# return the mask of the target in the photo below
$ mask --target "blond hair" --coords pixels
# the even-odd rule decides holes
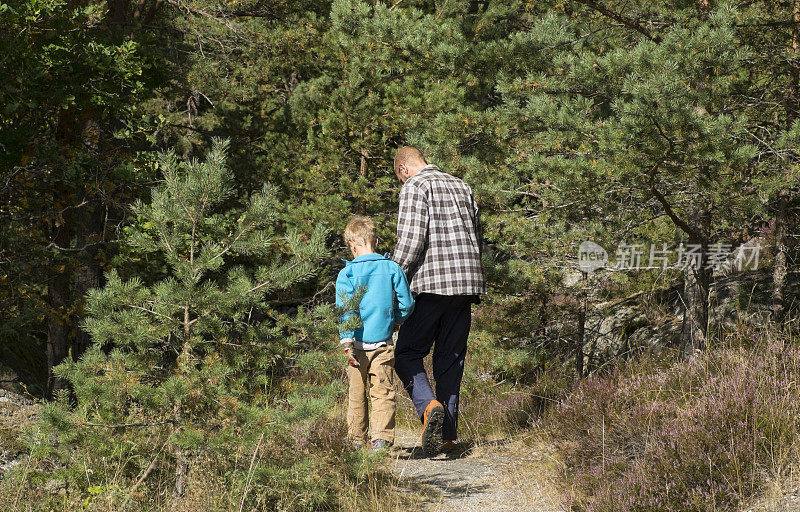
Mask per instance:
[[[375,240],[375,226],[373,220],[368,217],[360,215],[355,215],[350,218],[348,223],[344,230],[343,237],[346,243],[354,243],[358,245],[367,245],[372,244]]]

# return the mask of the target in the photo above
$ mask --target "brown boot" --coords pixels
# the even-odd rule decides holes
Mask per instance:
[[[425,454],[430,457],[440,453],[442,446],[442,428],[444,420],[444,408],[441,403],[436,400],[432,400],[427,406],[424,412],[423,417],[422,447]]]
[[[449,453],[453,451],[455,447],[454,441],[450,440],[444,440],[442,443],[441,449],[442,453],[448,454]]]

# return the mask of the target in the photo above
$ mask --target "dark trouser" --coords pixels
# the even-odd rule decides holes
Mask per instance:
[[[417,296],[414,312],[400,328],[395,348],[395,370],[412,399],[420,419],[426,407],[434,398],[442,403],[445,409],[445,418],[442,435],[443,440],[455,440],[457,436],[457,425],[460,388],[463,374],[467,340],[471,324],[471,305],[474,301],[475,296],[447,296],[422,293]],[[436,389],[434,394],[422,361],[430,351],[433,346],[433,373]]]

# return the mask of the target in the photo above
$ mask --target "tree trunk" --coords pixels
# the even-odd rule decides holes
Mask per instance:
[[[58,258],[51,267],[51,277],[48,282],[48,299],[49,303],[48,324],[47,358],[48,370],[48,394],[52,395],[56,391],[64,388],[65,384],[62,380],[55,377],[52,372],[53,368],[62,361],[68,352],[70,333],[70,313],[71,296],[70,292],[71,272],[71,265],[66,261]],[[71,237],[71,225],[70,212],[67,211],[57,215],[53,222],[53,243],[60,247],[68,247]]]
[[[72,357],[76,360],[88,347],[91,341],[88,333],[82,328],[81,323],[85,317],[85,302],[88,291],[102,286],[102,269],[98,258],[101,241],[102,243],[105,217],[105,209],[100,201],[93,201],[80,209],[80,221],[75,223],[77,247],[85,247],[79,256],[74,277],[74,304],[73,323],[76,327],[76,331],[72,346]]]
[[[50,394],[66,384],[53,377],[52,368],[63,360],[71,350],[76,359],[89,345],[89,335],[78,326],[83,319],[83,304],[86,292],[102,284],[102,269],[97,259],[99,247],[92,244],[102,240],[105,218],[102,200],[91,200],[88,204],[56,214],[53,223],[51,240],[56,246],[64,248],[71,246],[73,235],[77,238],[77,249],[86,246],[86,250],[64,253],[52,263],[47,289],[49,303],[47,353],[48,377],[47,389]],[[104,113],[95,109],[61,109],[58,115],[56,138],[60,145],[77,153],[89,153],[94,159],[97,166],[108,166],[104,159],[114,154],[106,145],[113,142],[112,133],[113,120],[104,120]],[[142,0],[132,12],[133,4],[128,0],[108,1],[108,9],[102,24],[116,35],[119,42],[132,35],[141,27],[150,23],[164,0]],[[73,205],[87,194],[93,180],[88,179],[80,191],[64,189],[65,183],[57,183],[54,203],[62,205],[58,209]]]
[[[708,320],[708,294],[709,272],[703,268],[695,269],[693,265],[689,265],[685,272],[683,297],[684,305],[684,317],[681,335],[682,355],[686,357],[690,357],[700,351],[705,350]]]
[[[191,334],[191,325],[190,304],[185,304],[184,309],[183,327],[184,333],[184,338],[181,353],[178,359],[178,372],[187,376],[191,357],[191,346],[190,342]],[[188,475],[189,462],[186,448],[176,444],[175,449],[176,467],[175,474],[176,478],[175,487],[175,497],[182,496],[185,491],[186,482]],[[173,414],[174,418],[174,426],[175,432],[180,431],[182,424],[182,417],[181,404],[177,403]],[[190,252],[190,262],[193,266],[194,258],[194,227],[192,233],[192,242]]]
[[[777,324],[783,321],[785,314],[785,292],[787,273],[787,250],[786,246],[787,238],[787,214],[789,198],[788,190],[783,189],[779,192],[778,201],[778,210],[775,221],[775,254],[772,279],[772,306],[771,310],[773,319]]]
[[[551,341],[552,338],[547,336],[547,327],[549,323],[549,317],[548,310],[550,302],[549,294],[545,292],[541,292],[539,295],[539,301],[538,316],[539,324],[537,332],[537,337],[545,341],[547,348],[553,348],[556,346]]]
[[[792,21],[792,36],[790,46],[789,77],[790,83],[785,105],[786,115],[786,128],[790,129],[797,116],[798,102],[798,89],[800,86],[800,59],[800,0],[795,0],[793,4]]]
[[[685,303],[684,320],[681,335],[682,357],[687,358],[706,348],[708,338],[709,308],[709,292],[713,269],[707,268],[705,258],[708,254],[708,235],[710,231],[712,206],[707,205],[701,208],[695,207],[690,215],[691,222],[695,227],[695,238],[689,242],[700,245],[699,266],[694,259],[688,262],[685,275],[683,299]]]
[[[362,151],[360,155],[360,161],[359,176],[366,179],[368,174],[368,165],[367,160],[368,154],[366,151]],[[358,212],[364,216],[367,212],[367,206],[365,201],[359,199],[357,207]]]
[[[587,291],[588,274],[584,272],[582,276],[582,280],[580,298],[580,302],[578,312],[576,337],[574,350],[576,373],[579,380],[584,377],[584,359],[585,329],[587,306],[587,301],[588,289]]]
[[[366,178],[368,173],[367,159],[367,155],[368,156],[366,152],[362,152],[360,156],[360,166],[359,173],[362,178]]]
[[[175,492],[176,496],[182,496],[185,491],[185,486],[188,469],[188,460],[184,448],[179,445],[176,448],[176,481]]]

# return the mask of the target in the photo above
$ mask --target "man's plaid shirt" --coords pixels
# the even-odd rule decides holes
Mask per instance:
[[[443,172],[436,165],[427,165],[404,183],[400,193],[400,204],[397,228],[398,244],[394,253],[394,259],[407,274],[412,292],[445,295],[476,295],[487,292],[481,265],[481,229],[478,216],[478,209],[471,188],[461,180]]]

